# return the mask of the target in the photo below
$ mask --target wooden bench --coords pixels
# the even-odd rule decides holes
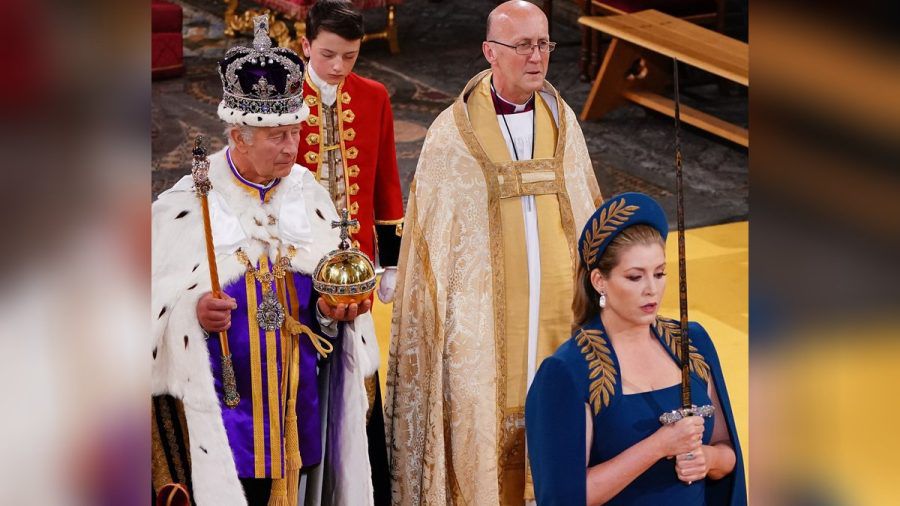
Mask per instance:
[[[749,49],[747,44],[691,23],[654,10],[648,10],[626,15],[578,18],[579,23],[588,27],[608,34],[613,38],[580,116],[582,120],[597,119],[627,100],[661,113],[674,117],[674,101],[660,94],[671,81],[672,58],[745,86],[749,86]],[[681,121],[749,148],[749,134],[747,129],[681,104]]]

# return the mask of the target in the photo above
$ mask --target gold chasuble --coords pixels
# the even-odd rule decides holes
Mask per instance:
[[[428,131],[408,198],[406,230],[401,245],[399,281],[394,307],[386,405],[388,439],[395,504],[523,505],[526,495],[524,404],[528,378],[529,277],[521,196],[535,195],[540,254],[540,302],[536,356],[538,364],[570,336],[572,288],[576,258],[576,230],[580,230],[601,199],[585,143],[574,114],[549,84],[536,94],[534,160],[512,161],[500,129],[490,94],[490,71],[485,71],[471,80],[453,106],[440,114]]]

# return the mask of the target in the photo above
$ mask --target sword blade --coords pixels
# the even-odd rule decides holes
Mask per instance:
[[[685,245],[684,202],[683,173],[680,137],[680,104],[678,60],[673,58],[674,96],[675,148],[676,182],[676,205],[678,248],[679,294],[681,340],[682,400],[682,407],[688,409],[692,407],[690,377],[690,346],[688,332],[688,313]]]

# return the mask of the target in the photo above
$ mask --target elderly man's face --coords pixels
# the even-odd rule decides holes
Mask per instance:
[[[541,53],[536,47],[527,55],[519,55],[514,48],[495,43],[486,43],[485,54],[493,68],[495,85],[505,98],[517,101],[530,97],[532,93],[541,89],[545,78],[549,61],[549,53]],[[542,41],[549,41],[549,33],[546,17],[539,13],[518,11],[513,11],[497,20],[492,27],[491,39],[513,46],[525,42],[532,44],[537,44]]]
[[[240,141],[238,148],[252,166],[247,169],[251,169],[260,180],[267,181],[289,175],[296,158],[300,137],[300,124],[275,127],[261,127],[253,129],[252,142],[248,144]]]

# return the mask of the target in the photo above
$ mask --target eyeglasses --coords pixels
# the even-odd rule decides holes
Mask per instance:
[[[536,44],[532,44],[529,42],[524,42],[514,45],[504,43],[494,40],[488,40],[487,42],[499,44],[503,46],[515,49],[516,53],[520,55],[527,55],[531,54],[536,46],[541,53],[549,53],[554,50],[557,44],[556,42],[542,41]]]

